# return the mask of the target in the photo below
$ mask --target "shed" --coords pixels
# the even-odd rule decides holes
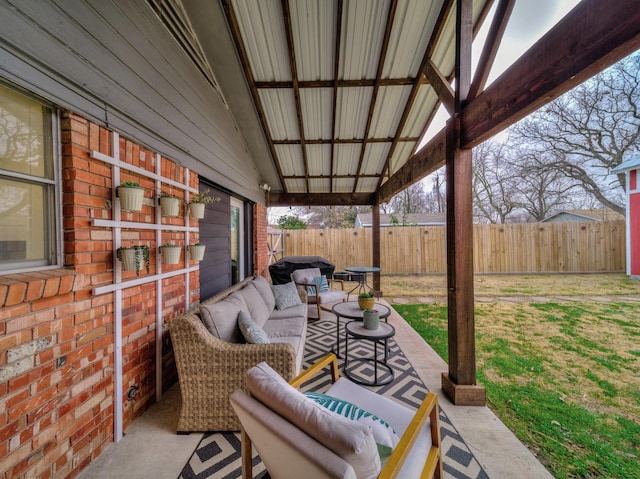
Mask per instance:
[[[608,208],[602,208],[598,209],[574,210],[563,210],[553,214],[543,219],[541,222],[579,222],[602,221],[608,221],[625,220],[624,216]]]
[[[640,278],[640,171],[640,156],[634,156],[612,169],[612,173],[626,173],[626,254],[627,274]]]
[[[440,225],[442,226],[446,224],[446,213],[411,213],[402,218],[402,215],[397,215],[400,222],[404,222],[404,225],[419,226],[429,226]],[[361,228],[372,227],[372,213],[360,213],[356,219],[356,227]],[[392,215],[386,214],[380,214],[380,227],[399,226],[392,221]]]

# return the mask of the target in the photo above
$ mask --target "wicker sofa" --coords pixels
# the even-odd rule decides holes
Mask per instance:
[[[182,406],[177,431],[181,433],[196,431],[236,431],[240,429],[239,421],[229,402],[229,395],[238,388],[245,389],[244,376],[247,370],[264,360],[285,378],[292,379],[301,371],[307,327],[307,306],[304,291],[300,296],[301,304],[286,309],[278,310],[271,287],[264,278],[258,276],[248,278],[202,303],[185,314],[172,319],[169,324],[182,398]],[[237,319],[240,310],[248,314],[269,336],[270,344],[250,344],[245,342],[239,329]]]

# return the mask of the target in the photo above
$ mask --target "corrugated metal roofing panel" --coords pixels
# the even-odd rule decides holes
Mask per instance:
[[[392,175],[396,173],[406,162],[413,149],[417,142],[398,142],[395,149],[390,162],[390,170]]]
[[[442,0],[428,1],[400,0],[397,5],[395,23],[391,32],[382,78],[403,78],[416,76],[425,50],[431,36],[437,18],[443,2]]]
[[[362,138],[365,131],[368,114],[369,105],[373,91],[373,87],[353,87],[349,88],[339,88],[337,98],[339,107],[336,116],[336,136],[340,139],[347,139]]]
[[[358,183],[356,187],[356,192],[360,193],[364,193],[371,192],[375,191],[377,186],[378,180],[377,178],[359,178]]]
[[[361,144],[336,144],[334,147],[334,174],[339,175],[356,175],[359,158],[362,146]]]
[[[415,137],[421,135],[426,121],[437,102],[438,98],[435,92],[430,85],[421,85],[419,89],[406,121],[402,134],[403,137]]]
[[[314,176],[322,175],[323,176],[329,176],[331,172],[330,170],[331,150],[331,145],[327,144],[321,145],[306,145],[308,169],[309,175]]]
[[[302,154],[302,150],[300,145],[275,145],[274,147],[279,158],[282,172],[284,176],[305,176]]]
[[[383,41],[386,21],[389,8],[389,0],[351,0],[344,3],[342,21],[339,75],[339,79],[356,79],[375,78]]]
[[[337,178],[333,180],[333,193],[350,193],[353,191],[354,183],[354,179],[350,178]]]
[[[321,179],[309,179],[310,190],[314,192],[321,193],[330,193],[330,188],[331,182],[329,178],[325,178]]]
[[[382,173],[389,150],[391,146],[391,142],[387,143],[370,143],[366,145],[362,171],[361,174],[369,174],[373,175]]]
[[[299,140],[300,138],[297,120],[297,114],[293,92],[291,89],[260,89],[258,93],[262,104],[266,119],[269,125],[271,136],[274,140]]]
[[[295,51],[297,75],[299,80],[328,80],[333,79],[337,7],[334,1],[300,0],[290,3],[291,20]]]
[[[369,133],[369,138],[387,138],[395,136],[396,132],[404,111],[405,106],[411,92],[412,86],[390,86],[379,88]]]
[[[311,140],[320,139],[331,139],[333,122],[332,123],[333,101],[333,90],[329,88],[304,88],[300,90],[300,99],[304,129],[305,139]]]
[[[243,37],[250,65],[256,81],[291,81],[291,69],[289,65],[288,51],[284,26],[281,2],[277,0],[233,0],[233,6],[237,17],[240,30]]]
[[[285,179],[284,181],[286,190],[291,193],[306,193],[306,181],[303,179]]]

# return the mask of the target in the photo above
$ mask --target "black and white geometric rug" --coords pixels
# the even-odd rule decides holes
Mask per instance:
[[[240,433],[230,433],[209,433],[205,435],[182,471],[178,479],[235,479],[241,477]],[[451,479],[487,479],[487,475],[446,415],[440,410],[442,449],[443,453],[444,477]],[[394,380],[387,385],[369,388],[416,410],[428,391],[394,340],[390,338],[388,363],[394,370]],[[309,366],[335,348],[335,320],[325,320],[309,323],[305,351],[305,367]],[[349,358],[372,357],[371,342],[350,340]],[[369,363],[357,361],[349,364],[349,371],[358,377],[373,378],[373,369]],[[322,391],[328,387],[330,382],[329,375],[325,374],[313,382],[305,385],[305,389]],[[258,455],[253,458],[254,478],[262,478],[266,473]],[[344,354],[344,337],[341,341],[341,353]],[[344,364],[340,359],[340,372]],[[384,380],[384,375],[378,378]]]

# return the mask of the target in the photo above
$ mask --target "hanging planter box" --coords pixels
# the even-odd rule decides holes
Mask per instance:
[[[188,205],[190,206],[189,207],[190,215],[192,219],[200,219],[204,218],[205,210],[206,206],[205,203],[201,203],[193,202]]]
[[[131,211],[138,212],[142,210],[144,195],[144,189],[139,186],[130,185],[122,185],[117,187],[117,196],[119,199],[121,211]]]
[[[177,264],[180,262],[180,258],[182,250],[182,246],[172,245],[165,245],[161,247],[162,260],[163,264]]]
[[[161,210],[163,216],[174,217],[178,217],[180,210],[180,198],[172,196],[161,196],[160,199]]]
[[[150,266],[149,251],[149,246],[134,246],[132,247],[122,247],[117,250],[117,257],[121,262],[122,271],[135,271],[138,276],[144,265],[148,274]]]
[[[197,244],[195,245],[190,245],[188,249],[189,249],[189,253],[191,261],[192,260],[199,261],[203,261],[206,246]]]

